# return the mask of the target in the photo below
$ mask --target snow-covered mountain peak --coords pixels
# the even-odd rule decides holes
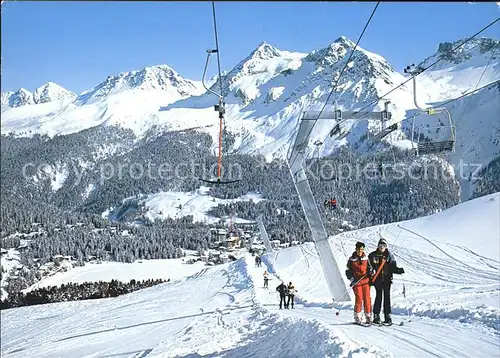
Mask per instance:
[[[245,60],[243,61],[245,62],[251,59],[254,60],[266,60],[275,57],[280,57],[281,55],[281,51],[264,41],[263,40],[255,50],[251,52],[250,56]]]
[[[226,74],[222,76],[224,95],[229,97],[229,101],[234,100],[244,106],[254,100],[261,95],[260,91],[260,87],[282,73],[283,71],[294,70],[300,67],[305,54],[280,50],[266,42],[261,42],[258,47]],[[217,80],[212,86],[213,91],[219,92],[219,84]]]
[[[463,64],[471,65],[470,61],[475,61],[474,65],[484,65],[483,61],[489,61],[493,55],[493,60],[500,58],[500,41],[485,37],[471,39],[460,48],[455,48],[468,39],[464,38],[453,42],[448,42],[440,43],[435,54],[427,58],[421,63],[418,65],[424,68],[430,65],[441,57],[440,62],[432,67],[433,71]]]
[[[335,40],[334,43],[340,44],[346,47],[353,48],[355,47],[355,43],[349,39],[345,36],[341,36]]]
[[[1,107],[3,108],[8,106],[9,98],[15,93],[11,91],[6,91],[8,92],[2,92],[1,95]]]
[[[33,95],[33,99],[35,104],[45,103],[67,99],[73,100],[77,96],[73,92],[69,91],[53,82],[49,82],[44,85],[36,89]]]
[[[237,73],[250,74],[250,75],[258,73],[262,71],[262,64],[267,61],[278,58],[285,57],[286,52],[283,52],[276,48],[266,42],[262,42],[262,43],[237,65],[227,74],[226,78],[234,77]]]
[[[334,65],[348,53],[350,49],[347,43],[345,43],[342,41],[335,41],[326,47],[321,49],[315,50],[308,54],[304,60],[308,62],[312,62],[319,66],[324,67],[330,67]]]
[[[353,101],[346,102],[349,108],[363,98],[369,100],[372,96],[378,92],[386,90],[384,87],[374,86],[374,81],[378,80],[382,80],[385,85],[394,85],[397,80],[403,80],[403,77],[396,73],[387,61],[381,56],[366,50],[358,46],[354,52],[342,75],[338,90],[342,92],[346,90],[354,90],[354,94]],[[328,78],[328,84],[335,80],[344,66],[351,52],[355,48],[355,43],[344,36],[343,35],[324,48],[312,52],[304,58],[304,61],[313,63],[316,69],[311,75],[311,79],[315,81],[319,79],[323,79]],[[330,91],[327,87],[325,91]]]
[[[15,108],[27,105],[30,105],[35,103],[33,99],[33,94],[29,91],[21,87],[18,91],[14,92],[8,92],[2,95],[2,107],[6,106],[11,108]]]
[[[303,60],[314,63],[321,68],[327,68],[336,67],[338,62],[348,56],[351,50],[355,48],[355,43],[346,37],[342,36],[324,48],[313,51]],[[378,63],[384,67],[387,67],[392,69],[387,61],[383,57],[357,46],[351,59],[353,61],[366,61],[374,63]]]
[[[169,92],[176,97],[181,98],[200,94],[202,91],[198,83],[184,78],[177,73],[177,72],[167,65],[158,65],[156,66],[146,67],[140,70],[120,73],[114,76],[109,76],[101,83],[92,89],[81,94],[77,99],[82,103],[88,103],[106,96],[128,90],[134,90],[149,91],[153,90]]]

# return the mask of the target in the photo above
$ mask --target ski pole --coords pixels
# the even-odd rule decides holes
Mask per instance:
[[[351,289],[358,284],[361,280],[365,278],[368,274],[366,274],[364,275],[354,283],[355,284],[350,285],[350,288],[343,292],[339,297],[341,297]],[[340,309],[338,309],[336,313],[337,317],[339,315],[340,311]],[[334,298],[333,297],[333,301],[334,303],[338,300]]]
[[[403,284],[403,295],[405,299],[407,302],[408,304],[409,302],[409,301],[406,296],[406,292],[405,285],[403,277],[403,275],[401,275],[402,280]],[[411,322],[409,310],[408,306],[407,308],[408,322]]]

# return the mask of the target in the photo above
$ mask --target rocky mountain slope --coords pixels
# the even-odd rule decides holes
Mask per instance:
[[[2,93],[2,132],[29,139],[36,134],[68,136],[85,143],[71,159],[84,167],[97,164],[96,159],[119,155],[135,150],[145,154],[150,150],[145,148],[159,139],[164,131],[189,131],[208,134],[213,140],[203,142],[214,154],[218,133],[218,118],[212,106],[218,101],[215,96],[204,91],[198,82],[185,79],[169,66],[161,65],[111,76],[95,87],[75,97],[51,82],[33,94],[21,88],[16,94]],[[269,161],[273,158],[283,159],[296,130],[302,111],[321,108],[355,43],[341,36],[326,47],[307,54],[280,50],[267,43],[262,43],[243,60],[223,75],[223,90],[227,104],[226,129],[229,138],[224,149],[226,153],[262,155]],[[480,37],[452,54],[449,50],[461,42],[440,44],[436,53],[425,59],[420,65],[424,67],[443,56],[438,64],[417,77],[418,102],[421,107],[436,106],[500,78],[499,41]],[[368,110],[381,110],[388,99],[393,122],[409,118],[415,111],[411,81],[379,101],[381,96],[406,80],[404,75],[395,71],[384,58],[358,46],[340,81],[334,96],[337,108],[348,111],[368,106]],[[468,163],[484,167],[499,155],[498,114],[500,110],[499,87],[492,86],[447,104],[456,125],[457,148],[455,154],[447,157],[465,191],[472,166],[462,175],[460,163]],[[374,153],[369,141],[371,133],[377,130],[378,123],[360,119],[346,122],[349,135],[340,141],[327,136],[334,123],[327,120],[320,120],[311,135],[309,153],[314,153],[314,141],[326,139],[319,155],[325,156],[345,145],[364,154]],[[385,142],[401,148],[409,148],[410,121],[403,120],[403,128],[386,137]],[[68,178],[60,157],[53,157],[50,161],[53,174],[51,192],[57,191],[61,182],[53,178]],[[425,129],[444,121],[438,116],[420,116],[417,125]],[[427,131],[428,136],[437,138],[443,135],[443,131]],[[83,137],[92,131],[97,133],[90,142]],[[124,136],[126,141],[116,141]],[[218,89],[212,78],[213,88]],[[333,104],[325,108],[331,111]],[[63,149],[62,157],[68,156]]]

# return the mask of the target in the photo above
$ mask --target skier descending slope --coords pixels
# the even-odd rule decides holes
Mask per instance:
[[[351,282],[355,296],[354,317],[355,323],[360,324],[362,323],[361,318],[362,318],[361,309],[363,305],[367,324],[371,324],[371,307],[370,286],[369,284],[370,280],[369,276],[374,274],[374,270],[371,266],[368,258],[364,252],[365,244],[362,242],[356,242],[356,250],[348,260],[347,265],[346,276]]]
[[[384,238],[380,238],[377,249],[368,255],[371,266],[377,271],[371,280],[376,290],[376,296],[373,309],[374,317],[373,323],[380,324],[380,315],[382,300],[382,296],[384,303],[384,324],[390,325],[392,324],[391,313],[390,291],[392,283],[393,273],[400,274],[404,273],[404,268],[398,268],[394,255],[388,251],[387,242]]]

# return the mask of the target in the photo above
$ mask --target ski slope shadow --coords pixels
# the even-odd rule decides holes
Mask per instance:
[[[254,322],[261,321],[262,328],[247,335],[244,340],[236,347],[219,352],[206,355],[194,354],[187,355],[183,357],[267,357],[271,356],[276,357],[331,357],[343,355],[344,349],[336,342],[332,338],[327,330],[314,323],[296,320],[284,319],[275,314],[263,321],[259,319],[260,312],[256,312],[252,318]]]
[[[427,356],[437,356],[444,357],[455,356],[482,357],[497,356],[500,348],[498,341],[498,316],[495,312],[485,313],[480,317],[469,315],[468,310],[463,308],[451,311],[447,307],[447,312],[431,311],[421,311],[420,314],[424,317],[413,317],[412,323],[404,327],[394,326],[390,328],[376,326],[369,328],[369,334],[362,333],[365,328],[360,328],[352,325],[351,320],[353,307],[352,303],[346,303],[338,316],[326,308],[332,308],[332,304],[317,302],[312,302],[308,304],[301,304],[301,300],[296,298],[296,310],[284,310],[282,314],[293,317],[299,317],[315,320],[333,329],[334,333],[351,340],[366,347],[375,347],[398,356],[408,357]],[[262,255],[262,261],[270,271],[281,280],[280,276],[275,272],[273,255]],[[397,320],[404,321],[406,310],[402,307],[395,307],[392,312]],[[469,345],[468,341],[481,342],[480,346]],[[276,308],[280,300],[276,300],[276,304],[267,304]]]
[[[142,326],[166,322],[179,320],[207,315],[216,314],[225,314],[231,311],[247,308],[253,307],[253,305],[247,305],[245,306],[240,306],[232,308],[228,308],[223,311],[219,309],[200,313],[195,314],[169,318],[145,322],[126,326],[120,327],[116,327],[97,331],[84,333],[66,337],[53,341],[55,342],[59,342],[82,337],[100,334],[103,333],[129,329]]]
[[[119,353],[108,355],[99,356],[99,358],[105,358],[120,357],[124,356],[129,357],[132,355],[135,355],[132,357],[137,358],[145,358],[148,354],[152,352],[153,350],[152,348],[148,348],[150,349],[142,350],[131,351],[127,352]]]

